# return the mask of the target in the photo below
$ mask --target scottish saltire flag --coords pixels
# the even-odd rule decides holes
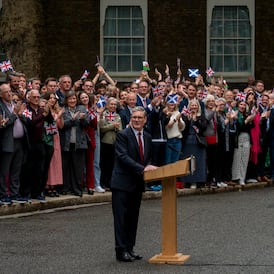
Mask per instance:
[[[23,116],[31,120],[32,120],[32,113],[29,109],[25,109],[22,114]]]
[[[52,123],[51,125],[50,123],[45,126],[47,136],[48,135],[54,135],[58,133],[58,129],[56,123]]]
[[[212,77],[214,74],[215,73],[211,67],[208,67],[207,71],[206,69],[206,75],[207,73],[208,77]]]
[[[97,103],[96,104],[98,108],[101,108],[106,106],[106,102],[104,97],[102,96],[101,95]]]
[[[186,116],[190,114],[190,110],[185,106],[184,106],[181,112],[182,114]]]
[[[10,60],[6,60],[0,63],[0,68],[2,72],[5,72],[11,70],[13,71],[13,67]]]
[[[178,98],[180,97],[176,94],[169,94],[166,99],[167,103],[170,104],[177,104],[178,102]]]
[[[246,99],[246,94],[242,92],[238,92],[235,97],[236,100],[239,101],[245,101]]]
[[[150,64],[146,61],[143,61],[143,70],[145,71],[149,71],[150,70],[149,65]]]
[[[107,111],[105,115],[105,119],[109,120],[110,121],[114,121],[116,117],[116,113],[115,112],[111,112]]]
[[[188,69],[189,77],[195,78],[199,76],[197,75],[201,74],[199,73],[199,69],[192,68],[191,70],[190,68]]]
[[[85,70],[83,74],[80,79],[81,80],[83,81],[87,79],[90,73],[89,71]]]

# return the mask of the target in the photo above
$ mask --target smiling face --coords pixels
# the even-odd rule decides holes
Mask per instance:
[[[89,102],[89,97],[87,93],[81,93],[80,97],[79,98],[82,105],[87,106],[88,106]]]
[[[73,95],[67,98],[67,103],[68,107],[73,108],[76,106],[77,102],[77,100],[76,95]]]
[[[136,130],[141,131],[146,123],[147,121],[147,119],[145,111],[137,110],[133,110],[131,117],[131,118],[130,122],[132,127]]]

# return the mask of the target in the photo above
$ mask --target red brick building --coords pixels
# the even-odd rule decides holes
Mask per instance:
[[[136,78],[142,68],[142,61],[147,60],[150,65],[152,77],[155,66],[163,72],[166,64],[170,66],[171,76],[176,74],[176,57],[181,58],[183,75],[187,76],[187,68],[198,68],[205,77],[206,67],[211,66],[217,75],[222,75],[230,83],[245,83],[249,74],[265,81],[267,88],[274,87],[273,70],[274,56],[274,45],[272,39],[274,32],[271,22],[274,14],[274,2],[269,0],[264,1],[246,0],[176,0],[170,1],[148,0],[72,0],[68,1],[58,0],[28,0],[24,1],[2,0],[1,21],[1,46],[6,55],[11,58],[16,70],[26,72],[28,76],[38,75],[43,79],[49,76],[58,76],[65,73],[71,74],[74,81],[78,79],[86,68],[95,74],[95,65],[98,56],[103,66],[113,78],[123,82],[128,82]],[[27,21],[27,28],[21,26]]]

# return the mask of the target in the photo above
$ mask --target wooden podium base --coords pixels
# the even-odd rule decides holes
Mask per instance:
[[[190,257],[190,255],[184,255],[181,253],[177,253],[173,256],[169,255],[162,255],[162,253],[161,253],[157,255],[156,255],[149,259],[149,263],[169,264],[184,264]]]

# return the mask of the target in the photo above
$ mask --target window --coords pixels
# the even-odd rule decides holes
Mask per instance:
[[[208,39],[207,43],[208,47],[207,65],[212,67],[216,74],[225,76],[227,78],[246,81],[246,76],[250,75],[254,73],[254,1],[239,1],[231,0],[228,5],[225,1],[218,1],[208,0]]]
[[[113,75],[124,77],[134,77],[139,74],[140,70],[142,70],[142,61],[146,60],[146,50],[147,46],[146,35],[147,31],[146,26],[146,13],[147,5],[146,0],[138,1],[119,1],[101,0],[101,50],[100,59],[105,69]]]

